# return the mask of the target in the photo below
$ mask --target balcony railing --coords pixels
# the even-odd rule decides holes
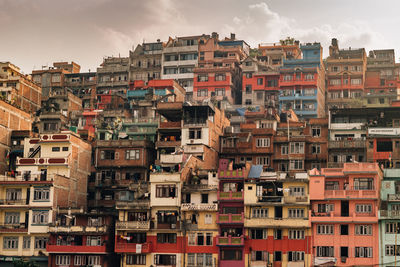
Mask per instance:
[[[337,140],[333,141],[329,141],[328,143],[328,147],[331,148],[364,148],[366,147],[365,140]]]
[[[5,232],[27,232],[28,228],[27,224],[25,223],[19,223],[17,224],[0,224],[0,232],[4,233]]]
[[[217,223],[222,224],[222,223],[229,224],[243,224],[244,222],[244,214],[242,213],[240,214],[217,214]]]
[[[354,189],[342,190],[325,190],[325,197],[328,198],[377,198],[378,196],[378,191],[376,190],[363,190],[355,188]]]
[[[0,175],[0,182],[13,182],[38,181],[53,181],[56,175],[39,175],[41,174],[35,175],[31,174],[29,175],[19,175],[15,177],[10,176]]]
[[[47,252],[52,253],[79,253],[98,254],[105,253],[107,252],[105,244],[101,246],[96,246],[76,245],[60,245],[48,243],[46,248]]]
[[[218,200],[223,201],[243,201],[244,197],[244,196],[243,192],[239,191],[241,192],[218,192]]]
[[[220,179],[223,178],[243,178],[243,174],[244,174],[243,170],[239,169],[237,170],[231,170],[219,171],[218,176]]]
[[[150,221],[117,221],[116,224],[116,230],[149,230],[150,228]]]
[[[236,237],[228,236],[224,237],[220,236],[217,236],[216,241],[217,239],[217,245],[220,246],[243,246],[244,244],[244,237],[242,236]]]
[[[62,226],[58,225],[58,226],[53,224],[49,226],[49,232],[52,233],[104,233],[108,230],[106,225],[96,226],[82,226],[77,225],[69,226]]]
[[[140,244],[134,243],[128,243],[125,241],[117,240],[115,244],[115,252],[120,253],[150,253],[151,251],[151,243],[144,243]]]
[[[380,218],[385,217],[387,217],[389,219],[400,219],[400,211],[396,210],[381,210],[379,211],[380,213]]]
[[[388,201],[400,201],[400,194],[388,194]]]
[[[0,205],[28,205],[27,200],[25,199],[18,199],[14,200],[6,199],[0,199]]]
[[[62,158],[55,158],[57,157],[51,158],[19,158],[18,156],[17,161],[17,165],[40,165],[38,166],[47,165],[68,165],[69,163],[69,159],[68,157]]]
[[[297,203],[302,203],[306,204],[309,203],[309,197],[307,196],[285,196],[284,198],[284,202],[288,204]]]
[[[120,200],[116,201],[116,208],[119,209],[147,209],[150,207],[150,203],[149,199],[144,199],[142,200],[136,200],[124,201]]]
[[[217,211],[217,204],[206,204],[200,203],[202,204],[187,203],[183,203],[181,206],[181,210],[184,211],[190,211],[194,210],[203,211]]]

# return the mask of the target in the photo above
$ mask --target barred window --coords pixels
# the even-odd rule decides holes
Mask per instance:
[[[126,264],[129,265],[146,265],[146,255],[142,254],[137,254],[139,255],[127,255],[126,258]]]

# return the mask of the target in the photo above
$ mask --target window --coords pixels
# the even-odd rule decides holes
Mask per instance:
[[[155,254],[157,255],[154,255],[154,263],[157,265],[176,265],[176,255],[159,254]]]
[[[294,187],[289,187],[289,196],[304,196],[305,194],[305,188],[300,186],[295,186],[297,187],[292,186]]]
[[[361,85],[361,79],[351,79],[351,84],[354,85]]]
[[[48,241],[48,237],[35,237],[35,247],[33,248],[38,249],[46,249],[46,245]]]
[[[251,229],[250,232],[250,238],[253,239],[267,239],[267,229]]]
[[[308,73],[307,75],[306,73],[305,79],[308,80],[314,80],[314,74]]]
[[[257,78],[257,85],[263,85],[263,78]]]
[[[208,81],[208,75],[206,74],[202,74],[204,75],[198,75],[198,82],[203,82]]]
[[[20,213],[18,212],[5,212],[5,216],[4,221],[5,224],[19,224],[20,220]]]
[[[329,204],[321,203],[317,205],[317,212],[320,213],[325,213],[334,211],[334,204]]]
[[[321,152],[321,148],[319,144],[315,144],[311,145],[311,150],[312,154],[320,154]]]
[[[274,261],[277,261],[278,262],[282,260],[282,252],[280,251],[275,251],[274,254]]]
[[[49,211],[32,211],[32,223],[35,224],[47,224],[49,220]]]
[[[371,213],[372,211],[372,205],[370,204],[356,204],[356,213]]]
[[[206,245],[208,246],[212,246],[212,237],[213,239],[212,233],[206,233]]]
[[[304,152],[304,142],[291,142],[290,145],[290,153],[293,154],[303,154]]]
[[[226,79],[226,75],[224,74],[215,74],[215,81],[225,81]]]
[[[117,153],[113,150],[103,150],[105,151],[101,151],[101,159],[106,160],[111,160],[118,159],[117,154],[119,153]]]
[[[317,257],[334,257],[334,247],[332,246],[317,246],[316,250],[317,254]]]
[[[56,265],[70,265],[70,256],[68,255],[57,255],[56,258]]]
[[[281,240],[282,238],[282,229],[274,229],[274,239],[277,240]]]
[[[288,254],[288,260],[289,262],[298,261],[304,261],[304,254],[306,254],[302,251],[289,251]]]
[[[268,80],[267,83],[267,87],[277,87],[278,85],[278,80],[274,79],[275,80]]]
[[[35,188],[34,191],[34,200],[37,201],[49,201],[50,197],[50,188]]]
[[[355,234],[358,235],[372,235],[372,225],[355,225]]]
[[[62,151],[66,152],[67,151],[69,150],[69,147],[62,147]]]
[[[358,258],[372,258],[372,247],[355,247],[355,257]]]
[[[7,201],[14,200],[21,200],[22,194],[22,190],[20,189],[6,189],[6,199]]]
[[[140,158],[140,150],[138,149],[134,149],[136,150],[126,150],[125,153],[125,159],[130,160],[139,160]]]
[[[201,194],[201,203],[205,203],[204,204],[208,203],[208,194]]]
[[[245,105],[252,105],[252,100],[250,99],[246,99],[245,101]]]
[[[252,73],[245,73],[245,77],[248,78],[252,78]]]
[[[288,209],[288,217],[291,218],[304,218],[304,209]]]
[[[215,88],[215,92],[216,96],[225,96],[225,88]]]
[[[205,214],[205,224],[212,224],[212,214]]]
[[[252,92],[252,85],[247,85],[246,84],[245,89],[246,94],[251,94]]]
[[[256,140],[256,147],[270,147],[270,138],[259,138],[257,139]]]
[[[293,79],[293,75],[289,75],[291,74],[287,75],[284,75],[283,79],[284,77],[284,81],[291,81]]]
[[[189,139],[201,139],[202,137],[202,130],[200,129],[189,129]]]
[[[160,243],[176,243],[176,239],[177,235],[174,233],[158,233],[157,236],[157,242]]]
[[[395,247],[397,247],[396,251],[396,255],[399,256],[400,254],[400,247],[398,244],[397,246],[393,245],[386,245],[385,248],[386,256],[394,256],[395,254]]]
[[[199,89],[197,92],[197,96],[200,97],[204,97],[208,96],[208,89]]]
[[[263,98],[263,92],[257,92],[256,95],[257,100],[262,100]]]
[[[312,136],[315,137],[320,137],[321,135],[321,127],[317,126],[313,126],[312,129]]]
[[[326,181],[325,184],[325,190],[339,190],[339,182],[337,181]]]
[[[52,152],[59,152],[60,151],[60,147],[52,147]]]
[[[290,170],[302,170],[303,168],[303,161],[301,160],[290,160]]]
[[[89,246],[101,246],[101,236],[87,236],[87,240],[86,245]]]
[[[3,249],[18,249],[18,237],[3,236]]]
[[[139,254],[137,255],[127,255],[126,258],[126,264],[129,265],[146,265],[146,255]]]
[[[236,249],[234,250],[221,250],[221,260],[230,260],[235,261],[242,260],[242,250]]]
[[[386,223],[385,228],[385,232],[388,234],[395,234],[396,232],[397,226],[397,222],[388,222],[390,223]]]
[[[173,198],[177,196],[176,193],[176,186],[174,185],[156,185],[156,198],[168,198],[172,197]]]
[[[333,235],[334,233],[334,226],[332,225],[317,225],[317,234],[326,235]]]
[[[269,166],[270,162],[270,158],[268,157],[256,157],[256,164],[260,165]]]
[[[74,265],[77,266],[85,266],[86,264],[86,256],[77,255],[75,256],[74,257]]]
[[[24,236],[23,239],[23,249],[30,249],[31,241],[31,237],[29,236]]]
[[[304,239],[305,237],[305,231],[303,230],[298,230],[292,229],[294,230],[289,230],[288,233],[288,239]]]
[[[374,182],[373,178],[355,178],[354,181],[354,189],[357,190],[373,190],[374,188]]]
[[[56,123],[44,123],[44,131],[57,131],[58,129],[58,124]]]
[[[341,80],[339,79],[331,79],[330,81],[329,79],[329,84],[332,85],[341,85]]]
[[[251,261],[264,261],[264,262],[268,261],[268,252],[266,251],[251,251]]]
[[[88,258],[87,262],[89,266],[95,266],[100,265],[100,256],[88,256],[87,260]]]
[[[255,218],[268,218],[268,208],[253,208],[252,211],[252,217]]]
[[[288,146],[286,145],[282,145],[281,148],[281,154],[283,155],[287,155],[288,153]]]

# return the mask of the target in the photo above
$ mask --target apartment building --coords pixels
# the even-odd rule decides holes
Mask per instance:
[[[150,43],[146,43],[138,44],[134,51],[129,51],[129,81],[134,82],[132,81],[140,80],[146,82],[154,79],[158,79],[162,78],[161,75],[162,58],[163,48],[166,45],[158,39],[157,42]]]
[[[397,235],[399,232],[399,226],[398,222],[400,215],[398,208],[400,203],[399,196],[399,187],[400,169],[384,169],[383,173],[383,177],[380,195],[381,197],[381,204],[379,208],[379,264],[382,266],[392,266],[397,261],[397,257],[400,253],[397,243]]]
[[[242,62],[242,105],[251,106],[259,106],[267,109],[269,114],[276,114],[279,110],[279,72],[278,67],[267,64],[267,61],[263,61],[258,58],[248,57]]]
[[[113,248],[113,221],[111,216],[95,213],[88,213],[82,208],[57,208],[54,212],[55,220],[49,225],[48,229],[50,236],[47,245],[47,250],[49,254],[48,261],[48,266],[106,266],[114,266],[115,259],[112,254]]]
[[[339,49],[338,39],[333,38],[329,50],[329,55],[326,61],[327,96],[327,109],[331,109],[332,107],[343,108],[353,107],[354,108],[362,106],[362,96],[364,95],[365,79],[365,74],[367,67],[367,56],[364,48],[357,48]]]
[[[18,67],[13,64],[9,62],[0,62],[0,99],[24,111],[29,113],[34,112],[40,109],[42,91],[41,87],[33,82],[32,76],[28,75],[24,75]]]
[[[280,91],[279,100],[279,106],[280,110],[285,110],[292,109],[300,119],[319,118],[323,118],[325,115],[325,69],[322,54],[322,46],[318,43],[308,43],[300,46],[302,58],[296,59],[284,59],[283,64],[280,68],[280,74],[279,87]]]
[[[42,89],[42,97],[48,97],[53,90],[63,89],[65,85],[65,74],[74,73],[80,73],[80,65],[74,62],[69,63],[67,62],[54,62],[52,67],[43,66],[41,70],[32,70],[32,76],[33,82],[40,86]]]
[[[225,40],[219,40],[219,34],[213,33],[210,39],[201,38],[199,41],[199,50],[198,67],[194,68],[194,78],[193,101],[202,101],[206,99],[214,99],[217,101],[225,101],[232,104],[237,103],[241,103],[241,73],[240,62],[249,55],[249,46],[244,40],[236,40],[235,35],[231,34],[230,38],[225,38]]]
[[[395,53],[394,49],[381,49],[377,50],[370,50],[367,59],[367,71],[379,71],[382,78],[387,79],[392,79],[397,77],[399,73],[398,65],[396,65],[396,60]]]
[[[193,88],[194,68],[198,67],[199,43],[201,37],[203,41],[208,39],[210,35],[202,35],[198,36],[189,36],[172,38],[170,37],[165,46],[162,53],[162,66],[161,79],[175,79],[185,90],[187,95],[187,99],[191,100],[193,97]]]
[[[95,109],[96,99],[96,72],[87,72],[85,73],[72,73],[64,75],[65,81],[65,87],[69,89],[74,95],[82,99],[82,105],[83,109],[87,110],[91,110]]]
[[[127,90],[129,89],[129,57],[108,57],[103,59],[103,62],[97,70],[97,75],[96,79],[97,83],[96,88],[96,93],[101,95],[108,94],[114,94],[125,95]]]
[[[258,45],[258,51],[262,54],[257,57],[264,61],[269,65],[279,67],[283,65],[284,60],[298,59],[301,58],[301,54],[300,45],[299,41],[290,38],[286,38],[288,39],[282,40],[278,43],[262,43]]]
[[[377,163],[345,163],[343,168],[326,168],[319,171],[315,168],[309,172],[310,178],[310,193],[311,207],[310,218],[312,227],[313,243],[313,265],[318,266],[335,265],[333,266],[379,265],[379,235],[378,212],[380,201],[380,192],[382,176],[382,171]]]
[[[245,266],[312,266],[312,242],[311,227],[309,219],[309,205],[310,203],[308,186],[309,180],[307,172],[297,173],[291,176],[283,172],[282,173],[263,171],[262,165],[252,165],[244,184],[244,200],[245,208],[244,213],[246,233],[247,238],[246,243],[246,255]]]
[[[89,174],[91,146],[83,141],[77,136],[69,131],[55,134],[43,134],[36,138],[25,138],[24,143],[24,157],[17,159],[16,177],[2,176],[0,188],[2,203],[0,218],[2,223],[0,239],[3,245],[0,254],[6,256],[0,264],[9,267],[12,261],[27,257],[38,262],[42,266],[47,266],[47,256],[49,251],[46,246],[49,239],[49,228],[48,224],[54,222],[56,207],[86,207],[86,198],[87,178]]]

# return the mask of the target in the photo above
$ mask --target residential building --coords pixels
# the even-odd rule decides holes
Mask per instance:
[[[309,220],[309,203],[310,205],[308,182],[308,174],[304,172],[292,175],[282,172],[282,173],[263,171],[262,165],[252,165],[249,174],[244,183],[244,202],[245,206],[244,215],[247,240],[246,241],[246,266],[312,266],[312,243],[311,226]]]
[[[268,65],[266,61],[262,61],[258,58],[248,57],[242,62],[242,105],[251,106],[259,106],[267,109],[270,115],[278,113],[279,107],[279,71],[277,66]]]
[[[184,88],[187,94],[187,99],[192,99],[193,95],[193,81],[194,75],[193,70],[198,66],[199,44],[201,37],[203,41],[210,37],[202,34],[201,36],[193,36],[177,37],[174,39],[170,37],[162,52],[162,64],[161,79],[174,79]]]
[[[397,235],[399,232],[399,224],[400,214],[398,208],[400,204],[399,187],[400,169],[384,169],[381,190],[380,194],[381,198],[381,204],[379,210],[379,266],[391,266],[396,262],[397,258],[400,254],[397,242]]]
[[[363,100],[363,107],[390,107],[393,101],[397,99],[397,94],[398,80],[393,76],[387,76],[383,75],[381,71],[373,71],[367,70],[365,74],[365,84]]]
[[[0,62],[0,99],[28,113],[34,112],[40,109],[42,91],[41,87],[33,82],[32,76],[28,75],[24,75],[18,67],[13,64],[9,62]]]
[[[370,50],[367,59],[367,71],[379,71],[382,78],[390,80],[397,77],[399,73],[398,65],[396,63],[395,53],[394,49],[382,49],[378,50]]]
[[[65,84],[64,82],[65,87],[69,89],[76,96],[82,99],[82,108],[86,110],[91,110],[95,109],[96,97],[96,72],[87,72],[85,73],[75,73],[65,74]]]
[[[36,138],[25,138],[24,143],[24,157],[17,159],[17,173],[16,177],[4,176],[0,177],[0,195],[2,207],[0,214],[1,227],[0,234],[0,241],[3,245],[0,250],[0,254],[4,256],[0,265],[9,266],[11,260],[28,257],[35,261],[41,266],[48,266],[47,260],[48,250],[46,246],[49,239],[49,223],[54,222],[55,210],[59,207],[63,208],[74,207],[86,208],[86,200],[87,178],[89,174],[91,146],[69,131],[55,134],[43,134]]]
[[[74,73],[80,73],[80,65],[74,62],[69,63],[67,62],[54,62],[52,67],[43,66],[41,70],[32,70],[32,76],[33,82],[39,85],[42,89],[42,97],[48,97],[53,90],[58,90],[64,88],[65,84],[65,74]]]
[[[347,49],[339,49],[338,40],[334,38],[329,49],[329,55],[325,62],[326,62],[327,95],[327,109],[331,109],[332,107],[343,108],[353,107],[354,108],[362,106],[362,96],[364,95],[365,79],[365,74],[367,67],[367,56],[364,48],[359,48],[355,49],[350,47]]]
[[[313,266],[332,266],[379,265],[379,236],[378,213],[380,202],[380,192],[382,176],[382,171],[377,163],[345,163],[343,168],[326,168],[319,171],[315,168],[309,172],[310,180],[311,220],[313,240]]]
[[[138,44],[134,51],[129,51],[129,81],[131,82],[139,80],[146,82],[155,79],[157,80],[161,78],[162,55],[165,44],[158,39],[157,42],[151,43],[146,43]]]
[[[299,41],[295,40],[291,38],[286,38],[288,39],[282,40],[278,43],[262,43],[258,45],[258,50],[261,55],[257,56],[262,60],[267,62],[267,64],[272,66],[279,67],[283,65],[284,60],[299,59],[301,56],[301,51],[299,45]]]
[[[235,34],[231,34],[231,37],[220,41],[217,33],[213,33],[211,38],[201,38],[199,41],[199,50],[198,67],[194,68],[194,78],[193,101],[202,101],[206,99],[212,99],[216,101],[224,101],[232,104],[237,103],[241,103],[241,69],[239,64],[245,57],[249,55],[249,46],[244,40],[236,40]]]
[[[298,59],[284,59],[283,64],[280,68],[280,72],[279,89],[280,87],[279,104],[280,110],[286,110],[291,108],[299,118],[305,119],[312,118],[323,118],[325,115],[325,69],[322,56],[322,46],[318,43],[308,43],[300,46],[302,54],[302,58]]]
[[[129,87],[129,57],[108,57],[104,58],[103,62],[97,70],[97,75],[96,79],[97,83],[96,88],[96,94],[102,95],[113,94],[125,95]]]

